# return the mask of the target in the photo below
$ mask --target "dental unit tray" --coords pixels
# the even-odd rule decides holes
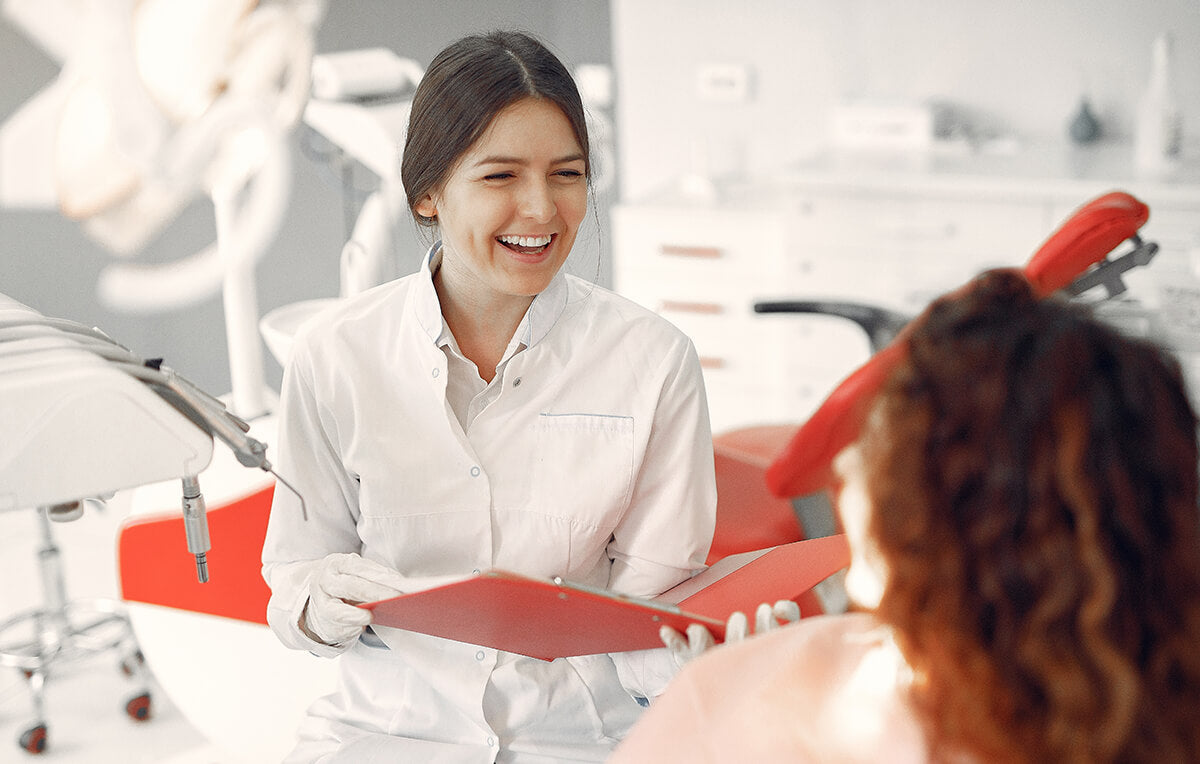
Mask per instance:
[[[0,328],[0,429],[6,436],[0,446],[0,510],[43,507],[109,494],[116,490],[201,472],[211,461],[213,446],[212,437],[143,383],[67,336],[50,328],[46,336],[4,340]]]
[[[195,555],[198,579],[207,582],[208,535],[204,504],[196,477],[211,463],[214,437],[227,444],[242,465],[273,472],[264,444],[248,435],[249,425],[212,397],[157,360],[141,359],[97,329],[62,319],[49,318],[0,293],[0,430],[5,436],[0,445],[0,511],[28,508],[70,508],[87,499],[107,497],[116,491],[171,479],[182,479],[185,528],[189,550]]]
[[[752,618],[758,604],[796,598],[849,564],[849,549],[843,534],[794,542],[761,550],[731,555],[653,600],[632,597],[555,578],[533,578],[502,570],[489,570],[451,583],[361,606],[373,611],[373,624],[418,632],[543,659],[663,647],[658,631],[664,624],[683,632],[691,622],[706,625],[717,641],[723,641],[726,621],[733,612],[742,611]]]

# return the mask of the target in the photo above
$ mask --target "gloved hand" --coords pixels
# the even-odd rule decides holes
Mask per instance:
[[[715,639],[710,631],[700,623],[691,623],[686,630],[686,638],[677,630],[672,627],[664,625],[660,629],[659,634],[660,638],[668,649],[677,670],[682,668],[684,664],[697,657],[715,644]]]
[[[695,623],[688,625],[686,637],[670,626],[660,627],[660,637],[670,652],[678,669],[713,646],[716,640],[709,630],[701,624]],[[798,604],[790,600],[780,600],[773,604],[761,603],[756,610],[754,634],[761,634],[776,628],[781,625],[795,622],[801,617]],[[727,620],[724,643],[729,644],[743,641],[751,634],[746,614],[736,610]]]
[[[405,578],[398,572],[353,553],[333,553],[322,559],[311,577],[309,597],[300,618],[300,628],[309,636],[328,645],[339,646],[353,641],[372,620],[372,613],[356,604],[386,599],[404,593]]]
[[[727,644],[741,642],[753,634],[758,635],[787,624],[797,622],[800,618],[799,604],[791,600],[779,600],[772,605],[768,603],[762,603],[756,608],[754,631],[750,632],[747,616],[739,611],[734,612],[727,621],[724,642]]]

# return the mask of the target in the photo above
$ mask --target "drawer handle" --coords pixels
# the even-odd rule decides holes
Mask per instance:
[[[660,302],[660,308],[659,312],[669,312],[686,313],[710,315],[718,315],[724,312],[723,306],[717,303],[684,301],[676,300],[664,300]]]
[[[724,359],[719,357],[705,356],[700,356],[699,358],[700,366],[704,369],[720,369],[725,367],[726,363]]]
[[[884,235],[906,241],[948,241],[958,236],[958,227],[954,222],[940,223],[926,223],[907,221],[885,221],[880,224],[878,228]]]
[[[661,251],[664,256],[690,257],[694,258],[713,259],[718,258],[722,256],[722,251],[719,247],[703,246],[695,246],[664,244],[661,247]]]

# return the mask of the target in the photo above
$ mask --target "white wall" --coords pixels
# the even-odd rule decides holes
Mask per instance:
[[[1162,29],[1174,32],[1176,90],[1184,110],[1185,140],[1195,145],[1200,127],[1200,0],[1014,0],[922,0],[918,3],[865,0],[612,0],[612,31],[618,90],[621,198],[634,200],[673,180],[689,166],[689,146],[695,139],[706,143],[716,169],[743,161],[751,175],[766,175],[824,142],[829,106],[845,98],[940,99],[956,104],[985,124],[1007,130],[1024,140],[1061,140],[1083,93],[1088,93],[1110,139],[1129,139],[1134,106],[1149,75],[1151,41]],[[696,67],[709,62],[747,64],[753,71],[753,100],[737,105],[703,103],[693,93]]]

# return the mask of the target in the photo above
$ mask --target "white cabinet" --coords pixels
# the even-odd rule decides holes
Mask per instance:
[[[813,409],[838,379],[868,356],[866,338],[852,325],[826,317],[764,316],[753,313],[754,301],[771,296],[773,286],[796,281],[789,273],[796,264],[788,257],[789,223],[782,210],[726,209],[701,210],[667,203],[617,207],[614,215],[614,285],[618,291],[671,320],[694,340],[704,369],[714,427],[717,432],[744,424],[786,421]]]
[[[825,162],[797,168],[777,182],[728,189],[719,203],[700,203],[668,195],[614,208],[613,288],[674,322],[694,340],[704,366],[714,432],[755,424],[803,421],[845,375],[869,356],[867,337],[854,323],[841,318],[807,314],[755,314],[754,302],[769,299],[831,299],[873,304],[913,316],[933,298],[990,266],[1022,266],[1043,242],[1078,206],[1110,189],[1128,190],[1151,206],[1151,221],[1142,232],[1161,246],[1158,260],[1128,277],[1131,296],[1157,309],[1166,283],[1177,291],[1175,311],[1192,306],[1185,339],[1200,332],[1200,278],[1188,271],[1191,252],[1200,260],[1200,173],[1165,182],[1146,182],[1129,177],[1101,154],[1081,174],[1077,157],[1007,163],[960,161],[903,172]]]
[[[801,188],[786,192],[784,204],[790,232],[785,258],[790,265],[786,287],[801,294],[836,295],[890,306],[905,312],[916,313],[933,297],[962,282],[985,267],[1017,264],[1034,249],[1047,229],[1050,214],[1046,204],[1037,201],[965,200],[946,194],[910,195],[892,190],[810,189]]]

